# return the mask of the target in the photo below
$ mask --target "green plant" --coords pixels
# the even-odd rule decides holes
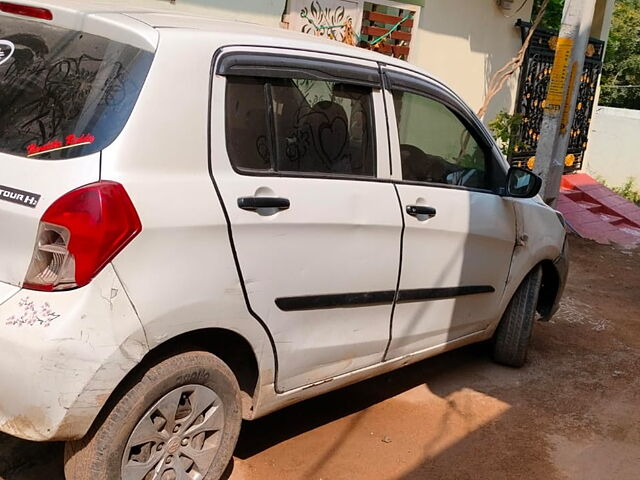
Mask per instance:
[[[541,25],[542,28],[554,30],[558,30],[561,25],[564,4],[564,0],[551,0],[548,5],[543,18]],[[544,0],[534,0],[532,15],[534,19]]]
[[[630,201],[640,205],[640,192],[635,187],[635,179],[630,176],[623,186],[619,187],[613,187],[611,188],[614,192]]]
[[[629,177],[623,185],[618,187],[612,186],[606,182],[605,178],[601,175],[595,174],[594,177],[597,181],[624,198],[630,201],[635,203],[640,206],[640,191],[636,190],[635,185],[635,180],[633,177]]]
[[[640,109],[640,0],[618,0],[615,4],[604,64],[601,83],[602,89],[599,104],[621,108]]]
[[[517,140],[518,132],[522,122],[522,117],[519,113],[511,114],[502,109],[496,116],[494,120],[489,123],[489,127],[499,145],[502,152],[506,157],[522,149],[526,146]]]

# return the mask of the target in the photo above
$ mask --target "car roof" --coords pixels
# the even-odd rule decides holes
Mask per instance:
[[[444,82],[427,71],[411,63],[370,50],[342,43],[323,37],[318,37],[290,30],[242,21],[219,20],[213,16],[194,15],[189,13],[160,11],[152,12],[138,12],[128,12],[127,15],[158,29],[167,28],[188,28],[220,34],[231,37],[249,33],[253,36],[263,36],[265,40],[263,46],[268,46],[270,41],[277,40],[295,49],[302,49],[322,53],[342,55],[380,63],[403,68],[424,76],[438,84],[454,96],[460,98]]]
[[[117,0],[18,0],[23,4],[88,15],[109,13],[126,15],[160,31],[164,28],[185,28],[233,36],[238,36],[249,33],[253,36],[263,36],[265,40],[264,45],[269,45],[269,40],[276,39],[283,43],[291,44],[292,48],[296,48],[325,53],[335,54],[353,57],[403,68],[424,76],[438,84],[455,97],[460,98],[448,85],[427,71],[407,62],[373,51],[345,44],[325,38],[312,36],[298,32],[239,20],[222,20],[216,17],[216,13],[205,7],[192,4],[172,4],[167,0],[129,0],[125,2]]]

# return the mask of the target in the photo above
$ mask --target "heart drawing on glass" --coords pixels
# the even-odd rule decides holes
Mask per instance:
[[[0,40],[0,65],[1,65],[10,59],[15,51],[15,47],[13,43],[7,40]]]
[[[337,117],[332,120],[324,123],[319,126],[318,131],[320,150],[330,166],[343,158],[347,146],[349,133],[346,121],[343,118]]]

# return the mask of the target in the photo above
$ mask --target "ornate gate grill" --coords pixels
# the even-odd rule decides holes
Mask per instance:
[[[553,63],[558,32],[538,28],[532,38],[523,63],[515,112],[521,115],[522,122],[517,135],[512,141],[512,153],[508,159],[514,165],[532,168],[539,137],[548,86]],[[589,129],[598,79],[601,72],[604,48],[604,42],[591,37],[587,52],[583,71],[581,75],[575,114],[570,131],[570,139],[567,158],[565,160],[565,172],[571,172],[581,168],[583,156],[587,145]],[[532,24],[526,22],[519,21],[516,25],[522,29],[523,40]]]

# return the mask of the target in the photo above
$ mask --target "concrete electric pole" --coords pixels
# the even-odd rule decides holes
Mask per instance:
[[[558,197],[570,136],[579,88],[596,4],[596,0],[566,0],[562,22],[556,45],[554,62],[547,94],[544,114],[536,154],[534,172],[541,176],[543,180],[541,195],[547,204],[554,206]]]

